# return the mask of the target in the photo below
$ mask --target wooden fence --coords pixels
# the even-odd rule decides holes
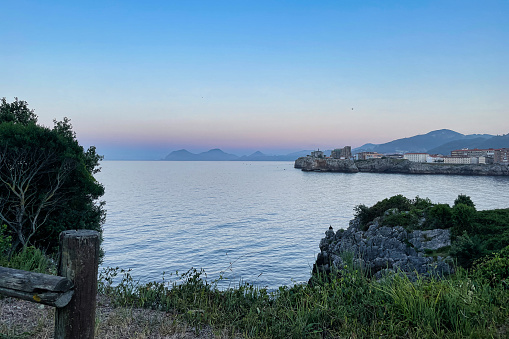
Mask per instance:
[[[60,251],[58,267],[58,276],[30,272],[0,267],[0,294],[56,307],[55,316],[55,330],[54,335],[55,339],[89,339],[94,337],[99,249],[99,232],[88,230],[73,230],[60,233]]]

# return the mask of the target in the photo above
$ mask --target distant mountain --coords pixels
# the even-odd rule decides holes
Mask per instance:
[[[227,161],[238,160],[239,157],[235,155],[226,153],[219,149],[212,149],[206,152],[199,153],[198,156],[202,161]]]
[[[438,154],[449,155],[453,149],[454,150],[466,148],[471,149],[484,149],[495,148],[493,149],[502,148],[509,148],[509,134],[504,135],[500,136],[482,135],[474,135],[465,136],[468,137],[474,136],[470,139],[458,140],[450,142],[435,148],[428,150],[428,153],[433,154]]]
[[[235,155],[226,153],[219,149],[214,149],[204,152],[197,154],[192,153],[184,149],[180,150],[174,151],[167,155],[163,160],[170,161],[225,161],[238,160],[239,157]]]
[[[240,157],[235,155],[226,153],[219,149],[214,149],[197,154],[192,153],[184,149],[180,150],[174,151],[167,155],[163,160],[170,161],[293,161],[302,156],[306,156],[312,152],[308,150],[305,150],[284,155],[267,155],[259,151],[247,156],[245,155]]]
[[[197,160],[197,154],[194,154],[184,149],[172,152],[166,156],[164,160],[173,161],[192,161]]]
[[[486,140],[477,147],[478,148],[485,148],[483,149],[490,148],[509,148],[509,133],[504,135],[499,136],[495,136],[491,138]]]
[[[432,131],[426,134],[403,138],[382,144],[366,144],[353,150],[353,153],[357,153],[363,151],[374,151],[380,153],[399,153],[420,152],[441,153],[439,152],[429,152],[445,144],[454,142],[460,140],[482,139],[483,140],[493,137],[492,135],[482,134],[465,135],[448,129],[442,129],[440,130]]]
[[[476,138],[472,139],[466,139],[456,140],[452,141],[426,151],[430,154],[435,154],[450,155],[450,152],[457,149],[468,148],[470,149],[475,148],[481,143],[486,140],[483,138]]]

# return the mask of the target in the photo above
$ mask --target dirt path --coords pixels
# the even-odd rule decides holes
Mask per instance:
[[[113,308],[105,297],[99,297],[97,305],[96,318],[96,338],[155,338],[229,338],[225,333],[214,333],[211,328],[204,328],[197,334],[194,328],[189,328],[185,324],[179,323],[171,313],[153,310],[130,308]],[[54,308],[30,302],[12,298],[0,298],[0,339],[9,338],[15,338],[46,339],[53,338],[54,322]]]

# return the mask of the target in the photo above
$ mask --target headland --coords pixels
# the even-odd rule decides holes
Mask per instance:
[[[384,158],[361,160],[326,158],[308,156],[299,158],[295,161],[294,168],[301,169],[304,171],[329,172],[356,173],[360,172],[379,173],[421,174],[463,175],[484,176],[509,176],[509,166],[505,164],[493,163],[495,164],[461,164],[439,163],[427,163],[415,162],[405,159]]]

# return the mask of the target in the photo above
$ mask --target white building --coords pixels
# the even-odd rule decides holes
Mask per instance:
[[[407,153],[402,157],[405,159],[407,159],[412,162],[420,162],[424,163],[427,162],[427,159],[429,155],[428,153]]]
[[[471,164],[472,162],[472,158],[470,157],[444,157],[444,163],[451,164]]]
[[[440,155],[429,155],[426,160],[429,163],[443,163],[444,161],[444,156]]]

